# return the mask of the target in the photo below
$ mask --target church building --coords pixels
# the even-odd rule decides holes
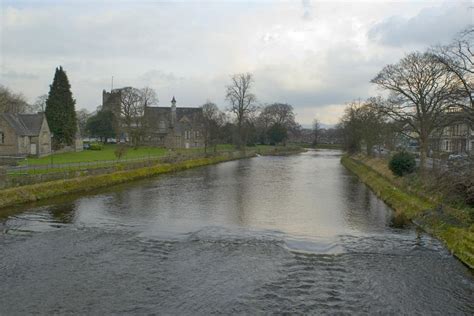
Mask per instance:
[[[204,147],[204,140],[202,116],[202,108],[186,107],[178,107],[175,97],[172,98],[170,107],[155,107],[147,106],[144,108],[143,121],[144,134],[141,143],[145,145],[156,146],[170,148],[197,148]],[[110,110],[114,113],[120,113],[121,89],[114,89],[110,92],[103,91],[103,104],[102,108]]]

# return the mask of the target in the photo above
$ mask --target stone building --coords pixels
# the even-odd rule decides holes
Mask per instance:
[[[110,111],[114,113],[120,113],[121,93],[121,89],[113,89],[109,92],[103,89],[102,96],[102,110],[105,110]]]
[[[190,107],[177,107],[175,98],[173,97],[170,107],[153,107],[149,106],[145,107],[142,121],[142,126],[135,126],[134,128],[143,128],[141,143],[150,146],[157,146],[169,148],[195,148],[204,147],[204,138],[202,118],[202,109]],[[109,92],[103,90],[103,95],[102,109],[112,111],[118,118],[120,117],[121,95],[121,89],[114,89]],[[121,128],[120,119],[114,126],[118,126],[117,135],[120,140],[128,140],[129,138],[123,127]]]
[[[465,153],[474,152],[474,130],[470,128],[469,124],[463,123],[457,123],[444,128],[439,140],[439,149],[444,152],[451,153]]]
[[[435,132],[430,137],[432,150],[448,153],[474,153],[474,130],[471,125],[466,113],[461,109],[453,106],[446,114],[447,118],[452,123]]]
[[[199,148],[204,146],[202,115],[202,109],[189,107],[177,107],[175,98],[173,97],[170,107],[146,107],[144,113],[144,122],[146,130],[144,140],[147,145],[161,146],[169,148]]]
[[[0,156],[24,156],[31,155],[39,157],[45,156],[51,154],[51,133],[44,113],[30,114],[4,113],[0,113]]]

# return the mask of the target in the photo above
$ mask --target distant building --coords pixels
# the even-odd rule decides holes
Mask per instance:
[[[32,114],[2,113],[0,116],[0,156],[24,156],[31,155],[39,157],[45,156],[51,154],[51,133],[44,113]]]
[[[170,107],[146,107],[144,113],[144,121],[146,125],[146,132],[144,142],[150,145],[161,146],[169,148],[198,148],[204,146],[202,115],[202,108],[181,107],[177,107],[175,98],[173,97]]]
[[[143,136],[141,143],[152,146],[157,146],[169,148],[195,148],[204,147],[204,138],[202,118],[202,109],[190,107],[176,107],[176,98],[172,98],[170,107],[147,107],[144,109],[143,126],[134,128],[144,128]],[[103,91],[103,102],[102,109],[112,111],[118,118],[120,117],[121,95],[121,89],[115,89],[110,92]],[[120,139],[128,140],[128,136],[123,131],[120,127],[120,122],[115,122],[118,127],[118,134]]]
[[[102,110],[105,110],[110,111],[114,113],[120,113],[121,93],[121,89],[114,89],[109,92],[105,90],[103,90],[102,95]]]
[[[430,137],[431,148],[435,151],[450,153],[474,153],[474,130],[470,124],[464,111],[453,106],[446,114],[451,123],[447,126],[438,131],[434,132]]]

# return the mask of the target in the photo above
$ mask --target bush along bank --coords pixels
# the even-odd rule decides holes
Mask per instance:
[[[355,157],[343,156],[341,163],[348,169],[358,176],[360,180],[370,187],[378,197],[379,197],[394,210],[397,216],[403,216],[410,220],[415,224],[442,241],[451,252],[455,256],[470,268],[474,269],[474,224],[472,220],[472,215],[468,210],[455,208],[443,205],[437,197],[431,198],[422,192],[413,192],[411,189],[393,181],[388,177],[386,173],[379,171],[380,167],[376,168],[370,165],[370,160],[366,161]]]

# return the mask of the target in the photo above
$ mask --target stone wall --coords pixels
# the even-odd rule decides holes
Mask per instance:
[[[18,142],[17,137],[12,128],[1,118],[0,119],[0,132],[2,132],[4,136],[3,137],[3,143],[0,143],[0,156],[8,156],[17,155],[17,150]]]
[[[31,148],[30,137],[28,136],[20,136],[18,137],[17,138],[17,146],[18,150],[17,154],[20,155],[29,155],[30,153]]]

